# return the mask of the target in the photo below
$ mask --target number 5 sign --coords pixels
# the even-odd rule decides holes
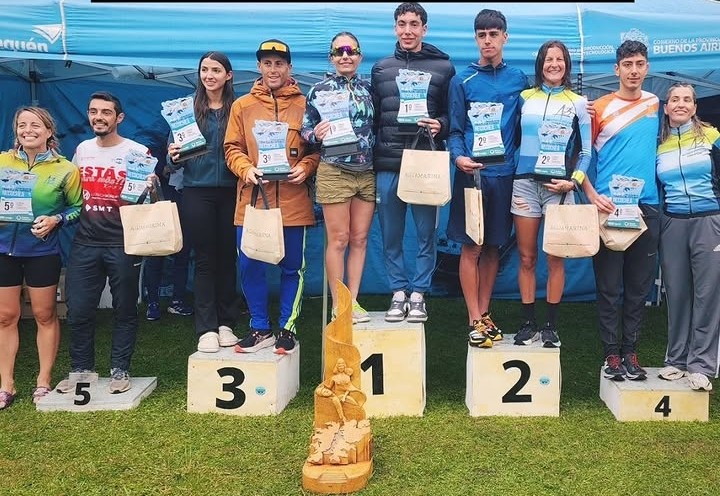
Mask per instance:
[[[503,340],[494,343],[493,348],[483,349],[468,346],[466,369],[466,404],[471,416],[559,416],[559,404],[561,387],[560,348],[544,348],[538,341],[529,346],[513,346],[513,336],[506,336]]]

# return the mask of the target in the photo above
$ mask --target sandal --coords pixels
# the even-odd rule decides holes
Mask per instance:
[[[0,393],[0,410],[6,409],[13,404],[15,398],[15,394],[7,391],[2,390]]]
[[[32,399],[33,403],[37,403],[40,399],[48,395],[52,390],[51,388],[44,386],[36,386],[32,391]]]

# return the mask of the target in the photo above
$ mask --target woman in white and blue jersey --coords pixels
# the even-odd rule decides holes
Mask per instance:
[[[668,90],[657,156],[657,176],[661,186],[663,211],[661,219],[660,256],[668,309],[668,344],[663,368],[659,372],[660,378],[674,380],[687,376],[691,389],[708,391],[713,387],[709,379],[718,377],[718,359],[720,344],[720,294],[717,290],[717,284],[720,279],[720,134],[716,128],[698,119],[696,97],[693,87],[687,83],[676,83]]]
[[[561,344],[557,332],[557,314],[564,287],[564,259],[547,255],[548,276],[546,289],[547,315],[543,327],[539,330],[535,315],[536,277],[535,273],[538,251],[538,232],[547,204],[574,203],[573,188],[583,180],[590,161],[591,151],[591,129],[586,100],[570,90],[571,59],[566,47],[561,41],[551,40],[540,46],[535,64],[535,86],[522,92],[520,97],[521,111],[521,142],[518,163],[514,177],[511,210],[513,216],[520,261],[518,281],[523,309],[523,323],[515,337],[515,345],[528,345],[540,338],[544,347],[557,347]]]

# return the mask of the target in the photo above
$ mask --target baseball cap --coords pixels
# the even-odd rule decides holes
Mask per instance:
[[[291,62],[291,55],[289,47],[287,44],[277,39],[270,39],[261,43],[256,53],[257,61],[261,60],[262,55],[276,55],[284,58],[289,65]]]

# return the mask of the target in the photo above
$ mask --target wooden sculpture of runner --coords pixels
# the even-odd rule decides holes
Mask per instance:
[[[372,452],[372,433],[363,406],[367,398],[360,388],[360,376],[358,372],[360,363],[360,353],[352,343],[352,297],[346,286],[338,282],[338,308],[336,318],[326,327],[323,341],[324,361],[325,366],[322,381],[315,390],[314,433],[311,438],[310,452],[303,468],[303,488],[318,493],[344,493],[357,491],[365,487],[373,469]]]

